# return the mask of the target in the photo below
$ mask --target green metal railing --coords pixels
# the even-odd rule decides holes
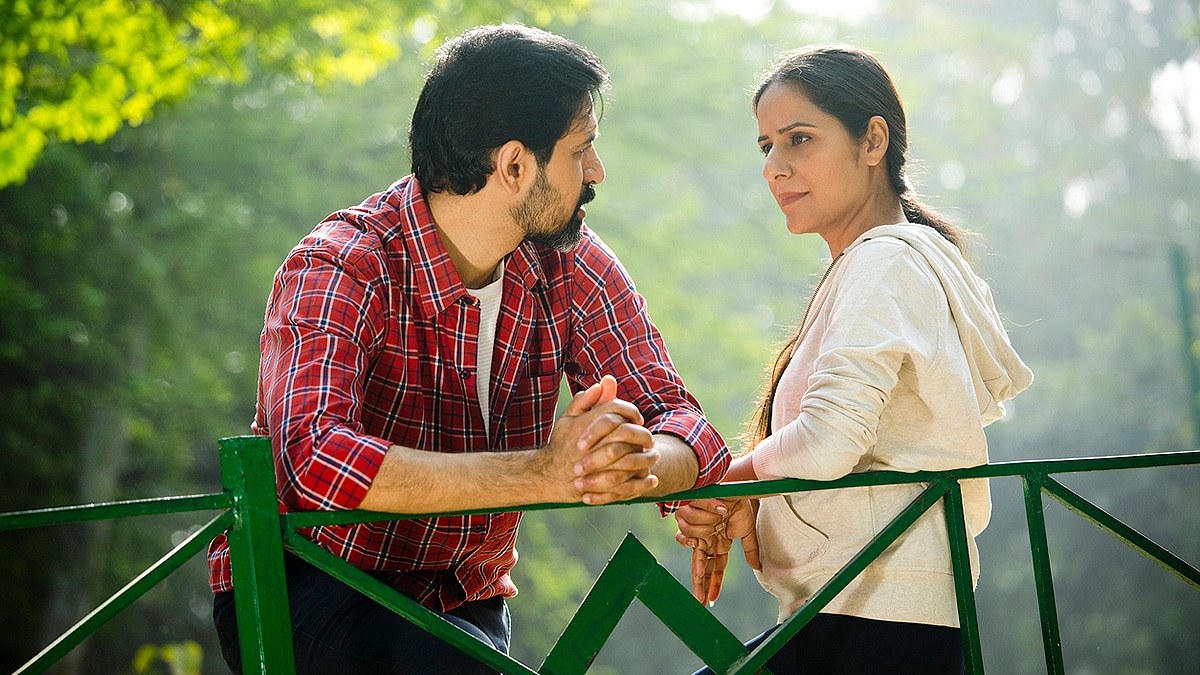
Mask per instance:
[[[672,498],[736,497],[887,484],[928,483],[926,489],[793,615],[753,650],[749,650],[703,606],[630,534],[620,545],[541,666],[536,670],[494,649],[369,574],[346,563],[296,533],[296,528],[429,516],[355,511],[278,514],[270,441],[260,437],[238,437],[221,440],[222,493],[84,505],[0,514],[0,531],[66,523],[157,514],[215,511],[219,513],[26,663],[17,673],[40,673],[54,664],[111,618],[205,547],[215,535],[228,530],[233,569],[238,581],[236,604],[245,673],[294,673],[294,663],[283,562],[284,548],[348,583],[395,612],[504,674],[576,675],[584,673],[634,599],[639,600],[715,673],[765,673],[765,662],[925,512],[941,501],[945,507],[967,672],[984,673],[959,481],[975,478],[1016,477],[1022,479],[1047,670],[1052,675],[1065,673],[1043,510],[1044,494],[1134,549],[1200,591],[1200,571],[1052,478],[1060,474],[1200,464],[1200,451],[1097,458],[1009,462],[944,472],[855,474],[835,481],[778,480],[720,485],[680,493]],[[580,504],[538,504],[523,510],[574,508]],[[624,504],[659,501],[641,498]],[[480,509],[456,514],[487,513]]]

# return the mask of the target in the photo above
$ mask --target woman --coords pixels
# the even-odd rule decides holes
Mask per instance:
[[[1003,402],[1028,387],[1033,376],[1011,347],[987,286],[961,256],[963,232],[917,201],[905,177],[906,128],[903,108],[891,79],[877,59],[859,49],[834,45],[791,52],[762,81],[753,100],[767,182],[793,234],[816,233],[827,243],[832,260],[794,334],[782,347],[748,430],[748,451],[734,462],[725,481],[789,478],[832,480],[853,472],[943,470],[987,463],[985,426],[1004,415]],[[939,503],[837,596],[767,664],[772,672],[962,672],[963,659],[944,511]],[[799,608],[926,486],[914,484],[803,492],[754,500],[697,500],[677,512],[680,542],[693,548],[694,588],[699,601],[715,601],[731,540],[739,538],[761,584],[778,599],[780,623]],[[986,526],[991,508],[987,482],[979,480],[962,483],[973,575],[979,570],[974,538]]]

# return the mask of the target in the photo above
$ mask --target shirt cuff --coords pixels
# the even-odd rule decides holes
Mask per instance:
[[[691,447],[696,454],[698,465],[698,477],[692,488],[696,488],[717,483],[724,477],[731,461],[730,454],[723,440],[719,434],[703,416],[687,411],[671,411],[657,418],[648,429],[652,434],[668,434],[678,437]]]
[[[648,429],[653,434],[669,434],[679,438],[691,447],[696,454],[698,463],[698,477],[692,489],[717,483],[724,477],[731,461],[730,454],[721,436],[703,417],[687,411],[673,411],[660,416]],[[665,517],[675,512],[683,503],[678,501],[658,503],[660,514]]]

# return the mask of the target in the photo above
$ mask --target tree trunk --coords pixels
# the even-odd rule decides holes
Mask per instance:
[[[43,644],[48,644],[74,625],[119,587],[102,588],[108,567],[110,539],[114,521],[106,519],[67,527],[63,537],[60,556],[46,607],[41,634]],[[113,501],[117,496],[118,480],[128,463],[130,451],[130,427],[119,396],[107,396],[94,405],[85,428],[80,455],[78,482],[79,503],[86,504]],[[127,324],[134,326],[130,333],[125,371],[113,379],[118,382],[134,382],[145,373],[148,333],[144,317],[128,317]],[[86,661],[89,641],[85,641],[48,671],[52,675],[81,675],[90,671]]]
[[[105,571],[113,520],[102,520],[67,526],[63,537],[51,591],[46,606],[40,644],[49,644],[94,609],[101,600],[116,589],[99,589]],[[97,405],[90,415],[81,452],[78,494],[82,504],[115,500],[118,476],[126,463],[128,452],[129,428],[118,405],[106,402]],[[47,672],[57,675],[79,675],[88,672],[85,661],[88,644],[86,640]]]

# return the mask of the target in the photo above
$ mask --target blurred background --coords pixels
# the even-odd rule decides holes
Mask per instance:
[[[587,221],[619,255],[646,297],[679,369],[718,428],[734,445],[775,347],[802,312],[828,254],[820,238],[790,236],[764,184],[749,99],[758,74],[784,49],[833,40],[869,48],[889,67],[909,112],[912,179],[925,200],[979,235],[969,243],[972,261],[990,283],[1016,346],[1038,378],[989,432],[991,461],[1163,452],[1200,447],[1197,320],[1200,274],[1200,25],[1191,0],[638,0],[245,2],[97,0],[41,2],[6,0],[0,8],[0,467],[0,511],[220,490],[216,439],[246,433],[253,413],[258,337],[272,274],[288,250],[328,212],[357,202],[409,172],[405,130],[429,57],[443,39],[479,22],[521,21],[564,34],[596,52],[612,74],[597,147],[608,171]],[[1200,673],[1200,593],[1060,507],[1046,509],[1067,671],[1079,673]],[[14,670],[202,522],[198,516],[146,518],[0,533],[0,672]],[[632,531],[686,584],[688,554],[673,542],[674,524],[646,505],[531,513],[522,524],[513,656],[537,667],[626,531]],[[225,673],[213,633],[204,561],[198,557],[108,624],[57,668],[62,673]],[[977,598],[986,669],[1000,673],[1045,673],[1019,482],[996,479],[992,522],[979,541],[984,565]],[[1200,470],[1188,467],[1067,477],[1065,483],[1190,562],[1200,564]],[[637,602],[589,671],[600,674],[687,673],[700,663]],[[775,605],[736,556],[716,616],[747,639],[774,623]]]

